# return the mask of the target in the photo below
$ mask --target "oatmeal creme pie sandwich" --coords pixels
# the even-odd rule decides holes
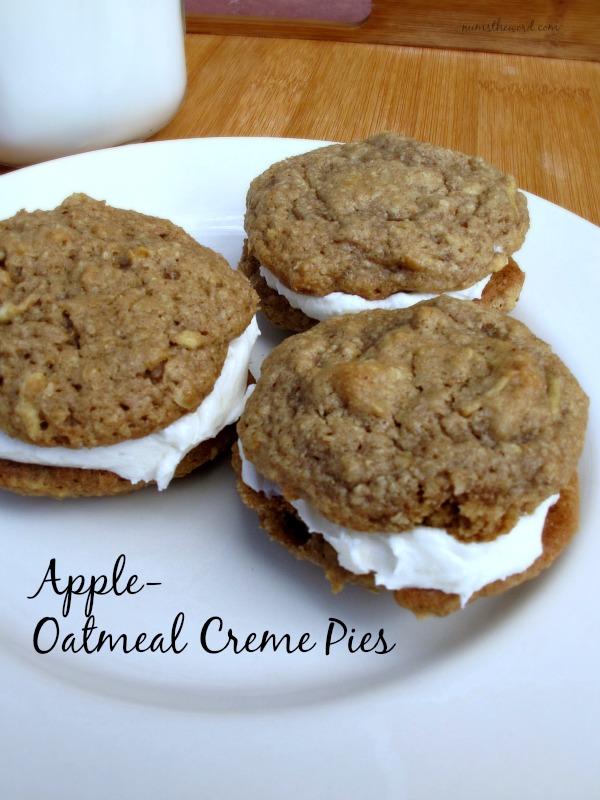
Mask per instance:
[[[52,211],[20,212],[0,225],[0,487],[24,494],[60,497],[125,493],[151,483],[164,490],[173,477],[183,476],[231,445],[246,391],[250,352],[258,334],[255,314],[258,299],[244,276],[231,269],[223,257],[200,244],[172,222],[115,207],[76,193]]]
[[[373,590],[389,590],[399,604],[419,615],[445,615],[482,596],[496,594],[537,575],[558,556],[578,528],[578,468],[587,420],[588,398],[562,361],[522,323],[497,310],[463,300],[442,296],[404,309],[368,311],[332,318],[286,340],[266,358],[257,384],[238,423],[239,447],[233,450],[240,494],[271,536],[299,557],[321,565],[336,592],[348,581]]]
[[[510,311],[518,298],[525,276],[511,257],[522,245],[530,223],[525,195],[517,190],[515,179],[479,158],[386,132],[358,142],[326,146],[276,163],[252,181],[248,191],[245,218],[246,241],[239,269],[248,276],[261,298],[261,310],[275,326],[299,332],[331,316],[379,307],[400,308],[444,293]]]

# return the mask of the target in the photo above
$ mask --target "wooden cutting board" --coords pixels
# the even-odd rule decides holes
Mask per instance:
[[[270,16],[277,7],[276,0],[263,0],[265,16],[248,17],[232,12],[218,16],[198,13],[201,4],[200,0],[187,0],[187,30],[191,33],[203,33],[379,43],[588,60],[600,61],[600,0],[530,0],[525,4],[520,0],[493,0],[489,3],[476,0],[372,0],[371,14],[361,23],[353,24],[285,18],[285,4],[279,0],[279,17]],[[223,2],[224,11],[236,6]],[[256,14],[260,4],[254,1],[252,8]]]

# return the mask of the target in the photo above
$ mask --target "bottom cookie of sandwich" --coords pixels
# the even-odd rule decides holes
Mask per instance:
[[[28,496],[48,496],[57,499],[84,497],[124,495],[148,486],[149,482],[140,481],[135,483],[106,470],[68,467],[56,467],[23,463],[0,459],[0,488]],[[236,438],[235,425],[233,424],[221,430],[216,436],[197,445],[180,462],[175,472],[174,478],[182,478],[228,449]]]
[[[335,549],[319,534],[311,533],[294,508],[281,496],[268,496],[251,488],[242,479],[242,463],[238,448],[234,446],[232,460],[237,477],[237,488],[244,503],[257,514],[260,524],[267,532],[272,540],[284,546],[300,560],[305,560],[322,567],[334,593],[340,592],[346,584],[355,584],[374,592],[386,591],[385,587],[375,585],[373,573],[356,574],[340,565]],[[472,594],[466,603],[471,603],[477,599],[502,593],[528,580],[535,578],[560,555],[577,531],[579,514],[579,493],[578,478],[575,474],[546,515],[542,536],[542,553],[528,568],[504,579],[490,582]],[[438,590],[412,587],[391,591],[396,602],[419,617],[434,616],[445,617],[462,607],[459,595]]]

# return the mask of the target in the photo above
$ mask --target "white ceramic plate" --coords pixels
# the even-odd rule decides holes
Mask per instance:
[[[302,800],[371,797],[394,800],[542,798],[593,797],[600,789],[597,761],[597,721],[600,708],[600,607],[595,598],[599,551],[600,496],[596,464],[598,375],[597,368],[600,229],[537,197],[529,196],[532,227],[518,259],[528,276],[516,314],[553,345],[592,397],[592,413],[582,465],[581,531],[563,557],[545,576],[500,598],[485,600],[444,620],[417,621],[386,597],[372,596],[351,588],[333,597],[321,572],[270,543],[237,497],[226,458],[161,493],[150,489],[124,498],[54,502],[0,493],[0,657],[1,697],[0,796],[8,798],[136,798]],[[0,177],[0,220],[23,208],[52,208],[72,191],[83,191],[114,204],[169,218],[236,264],[242,244],[245,194],[250,180],[274,161],[316,146],[317,142],[279,139],[200,139],[135,145],[57,160]],[[88,652],[71,652],[67,645],[83,646],[86,597],[75,596],[67,616],[62,613],[68,576],[111,576],[120,555],[125,558],[117,590],[138,576],[129,593],[96,596]],[[141,633],[167,648],[178,620],[177,652],[93,651],[100,631],[127,635],[130,647]],[[282,644],[249,652],[248,635],[272,632]],[[278,337],[265,323],[256,364]],[[227,644],[229,628],[238,639],[240,653]],[[52,558],[56,566],[56,592],[49,581]],[[34,630],[42,625],[37,643],[43,654],[34,650]],[[381,630],[389,651],[375,646]],[[335,642],[326,654],[328,626]]]

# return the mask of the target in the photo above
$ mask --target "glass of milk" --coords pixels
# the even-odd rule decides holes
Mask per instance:
[[[0,0],[0,163],[7,165],[24,165],[62,156],[148,138],[164,127],[175,114],[184,96],[186,85],[183,0]]]

